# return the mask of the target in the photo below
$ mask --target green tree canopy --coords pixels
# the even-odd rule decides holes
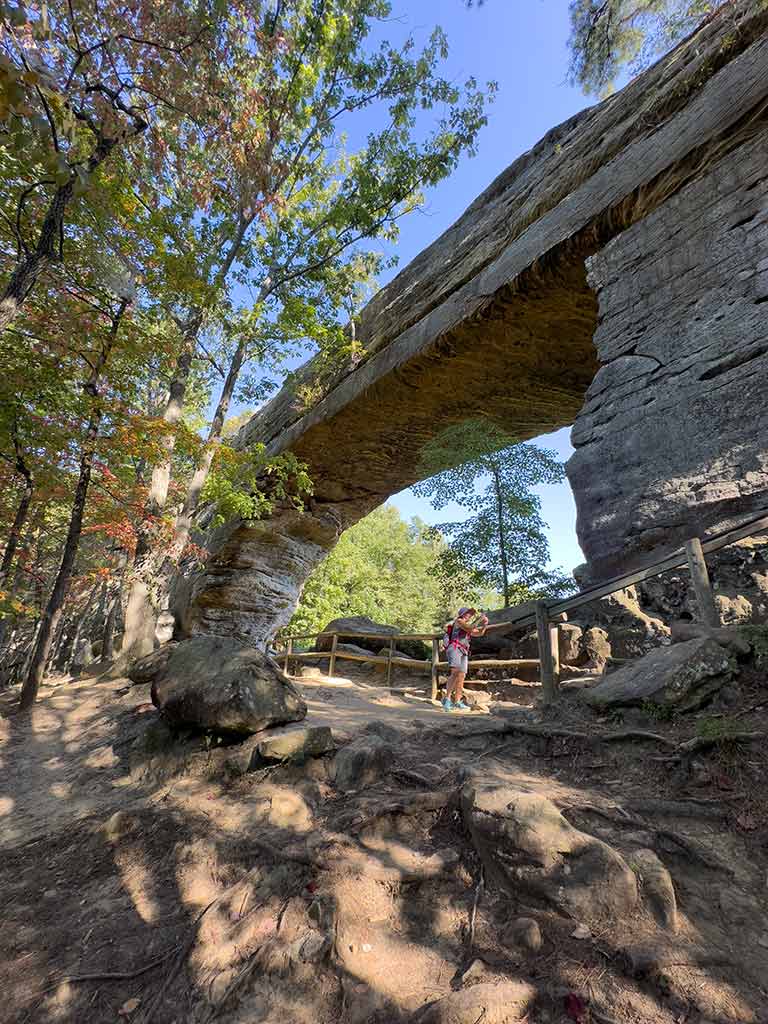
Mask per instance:
[[[515,444],[510,436],[494,424],[484,419],[474,419],[449,428],[425,448],[420,466],[427,478],[413,489],[418,495],[429,499],[434,509],[441,509],[454,501],[471,513],[465,521],[440,523],[437,528],[448,538],[451,554],[440,562],[441,573],[463,572],[469,566],[475,586],[495,589],[503,593],[505,608],[541,593],[560,594],[571,588],[572,584],[563,573],[548,571],[549,548],[541,512],[541,501],[533,489],[536,485],[559,483],[564,477],[564,470],[555,453],[530,444]]]
[[[476,591],[467,578],[467,574],[455,576],[447,591],[438,569],[441,561],[446,555],[447,546],[438,533],[415,517],[410,523],[404,522],[394,507],[385,504],[344,533],[336,547],[310,577],[304,589],[299,606],[289,627],[290,632],[308,633],[321,630],[334,618],[361,615],[413,632],[428,632],[441,625],[449,614],[454,614],[457,606],[466,599],[487,607],[499,604],[498,595]]]

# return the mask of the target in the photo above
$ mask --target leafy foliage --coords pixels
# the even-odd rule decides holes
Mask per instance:
[[[571,52],[570,79],[581,86],[584,92],[604,96],[610,93],[619,74],[627,67],[638,70],[669,49],[730,0],[570,0],[571,33],[569,44]]]
[[[267,517],[272,513],[275,501],[289,501],[298,509],[303,508],[303,498],[312,494],[312,484],[305,465],[290,452],[269,458],[265,455],[265,446],[258,444],[241,451],[226,447],[219,448],[214,469],[209,475],[203,490],[202,501],[212,506],[211,525],[217,526],[236,518],[248,522]]]
[[[440,509],[454,501],[470,513],[466,520],[441,523],[437,528],[448,538],[451,554],[441,561],[440,571],[446,578],[470,565],[473,584],[501,591],[506,607],[542,594],[557,596],[573,590],[573,583],[560,572],[547,571],[549,551],[545,528],[540,512],[541,500],[532,489],[538,485],[556,483],[564,478],[564,470],[554,453],[529,444],[514,444],[509,435],[487,420],[477,418],[449,428],[426,447],[422,454],[421,470],[428,478],[414,488],[416,493],[430,500],[433,508]]]
[[[60,578],[65,620],[51,629],[54,660],[86,611],[107,631],[110,607],[120,621],[128,594],[144,589],[156,606],[168,577],[205,553],[193,543],[194,529],[232,517],[248,520],[268,515],[275,501],[299,504],[312,489],[305,468],[289,455],[267,460],[261,448],[238,452],[221,444],[232,401],[263,403],[289,359],[306,350],[321,352],[324,372],[363,355],[350,324],[387,264],[377,240],[395,241],[400,218],[419,207],[423,191],[450,173],[464,154],[472,154],[494,88],[443,74],[448,42],[437,28],[420,48],[412,37],[396,47],[384,39],[391,6],[384,0],[253,0],[249,4],[171,0],[167,3],[57,0],[23,6],[10,0],[0,5],[0,361],[0,535],[7,539],[0,562],[0,656],[17,666]],[[123,305],[119,333],[109,338],[115,310]],[[66,541],[75,557],[65,565]]]
[[[436,568],[446,555],[446,544],[433,529],[417,519],[405,524],[393,506],[382,506],[344,533],[335,548],[309,578],[304,588],[299,606],[288,628],[290,632],[307,633],[320,630],[336,617],[363,615],[410,632],[428,632],[443,623],[465,599],[489,607],[499,602],[496,595],[473,591],[445,590]]]

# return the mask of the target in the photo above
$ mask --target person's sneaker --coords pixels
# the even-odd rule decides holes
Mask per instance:
[[[443,709],[447,711],[452,711],[455,706],[449,698],[445,698],[442,703]]]
[[[462,711],[468,711],[472,708],[467,704],[462,699],[453,705],[454,709]]]

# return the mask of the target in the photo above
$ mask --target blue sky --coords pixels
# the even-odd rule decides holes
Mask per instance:
[[[451,51],[448,63],[450,75],[460,81],[472,74],[481,81],[496,80],[499,87],[474,159],[463,160],[456,173],[428,193],[426,209],[403,220],[397,250],[401,268],[459,217],[476,196],[519,155],[531,147],[550,129],[591,102],[578,90],[566,85],[568,22],[568,0],[490,0],[467,11],[463,0],[393,0],[393,15],[397,21],[390,36],[411,29],[422,39],[438,23],[447,33]],[[544,519],[549,526],[552,563],[569,571],[584,560],[575,534],[575,508],[570,488],[565,484],[540,488]],[[462,518],[459,510],[449,508],[434,512],[426,501],[406,490],[390,500],[406,518],[417,514],[430,523]],[[567,459],[571,452],[568,428],[542,438],[541,443]]]

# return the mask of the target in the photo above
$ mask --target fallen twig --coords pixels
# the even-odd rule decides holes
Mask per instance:
[[[174,947],[136,970],[120,972],[105,972],[76,975],[65,975],[41,991],[35,998],[39,998],[65,983],[82,983],[92,981],[108,981],[131,980],[148,972],[166,961],[179,947]]]
[[[484,887],[484,870],[481,865],[479,879],[476,887],[469,926],[467,949],[467,955],[470,956],[474,945],[477,911]]]
[[[197,939],[199,925],[205,914],[219,901],[218,899],[210,902],[202,911],[194,921],[191,934],[188,939],[180,949],[179,953],[170,969],[166,975],[155,996],[145,1009],[140,1018],[136,1019],[136,1024],[151,1024],[152,1017],[159,1006],[167,990],[176,978],[193,947]]]

